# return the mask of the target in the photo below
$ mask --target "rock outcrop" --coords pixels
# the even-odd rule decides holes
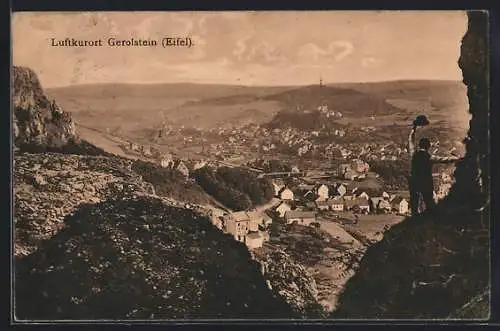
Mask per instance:
[[[50,101],[45,94],[40,84],[38,77],[35,72],[28,68],[14,66],[12,69],[13,105],[13,138],[14,144],[18,147],[25,145],[31,145],[53,147],[60,147],[77,138],[74,124],[69,113],[62,110],[54,101]]]
[[[12,81],[13,119],[12,141],[14,150],[33,153],[50,152],[69,154],[92,155],[112,155],[93,145],[79,137],[76,131],[75,126],[70,114],[62,109],[54,100],[49,100],[44,92],[36,73],[29,68],[13,66],[11,74]]]
[[[489,61],[488,16],[486,12],[478,11],[470,11],[468,15],[468,29],[462,40],[460,57],[458,63],[462,71],[463,82],[467,87],[467,94],[469,101],[469,112],[470,116],[468,136],[464,141],[466,152],[464,159],[458,163],[454,175],[456,180],[448,196],[443,203],[443,207],[458,205],[466,206],[472,208],[478,208],[486,204],[490,195],[490,147],[489,118],[490,114],[489,103],[490,98],[489,83]],[[489,206],[486,211],[489,212]]]

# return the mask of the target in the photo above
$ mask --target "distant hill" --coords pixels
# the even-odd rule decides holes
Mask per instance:
[[[467,90],[461,81],[431,80],[403,80],[399,81],[368,83],[344,84],[341,87],[351,88],[358,91],[378,96],[399,108],[405,109],[410,118],[418,114],[424,113],[430,118],[434,128],[444,129],[444,131],[452,130],[456,134],[461,135],[465,135],[467,130],[470,118],[467,112],[468,106]]]
[[[387,100],[394,99],[403,99],[429,101],[434,108],[442,108],[459,105],[467,105],[466,86],[460,81],[438,80],[400,80],[398,81],[360,83],[355,83],[333,84],[330,86],[352,89],[360,92],[378,96]]]
[[[106,84],[92,84],[74,85],[65,87],[49,88],[46,89],[47,93],[55,97],[98,97],[105,98],[123,96],[138,97],[143,98],[147,97],[158,98],[182,98],[198,100],[205,99],[220,98],[238,95],[253,95],[260,96],[275,93],[293,88],[289,86],[252,86],[234,85],[212,84],[178,83],[138,84],[104,83]]]
[[[259,95],[239,94],[228,96],[218,98],[204,99],[199,101],[187,102],[186,105],[194,105],[198,104],[209,105],[221,105],[242,104],[246,104],[255,101],[259,100]]]
[[[273,121],[277,123],[284,121],[301,122],[302,118],[292,119],[299,105],[301,110],[314,110],[320,105],[326,104],[331,110],[343,112],[344,118],[339,124],[351,124],[359,126],[368,126],[376,124],[371,122],[370,117],[376,114],[378,122],[391,124],[395,122],[405,126],[417,114],[426,109],[433,123],[441,119],[449,122],[451,127],[466,128],[467,119],[463,116],[467,101],[465,90],[461,82],[449,81],[408,81],[332,84],[321,87],[317,85],[305,86],[241,86],[198,84],[102,84],[84,85],[47,89],[48,96],[56,99],[72,116],[77,123],[104,132],[120,131],[125,139],[142,139],[148,136],[148,132],[162,123],[207,128],[255,123],[265,124]],[[306,123],[313,119],[314,115],[307,115]],[[448,116],[452,113],[458,116]]]
[[[76,122],[83,125],[104,131],[113,130],[117,128],[130,135],[136,135],[164,121],[179,125],[207,127],[218,127],[229,119],[234,123],[237,116],[246,115],[248,109],[255,109],[263,112],[264,116],[260,117],[250,116],[253,122],[266,122],[281,108],[278,102],[261,100],[261,97],[289,89],[294,87],[238,86],[225,85],[183,84],[102,84],[78,85],[66,87],[47,89],[48,96],[55,99],[66,109],[71,112]],[[248,116],[244,123],[248,122]]]
[[[340,112],[352,116],[363,116],[375,114],[381,115],[397,113],[402,110],[386,102],[384,98],[374,95],[357,91],[353,89],[325,86],[308,86],[300,88],[282,92],[263,98],[266,100],[278,101],[291,110],[297,107],[304,109],[315,109],[321,105],[327,105],[329,109]]]
[[[343,117],[352,118],[368,118],[373,115],[383,116],[397,114],[405,111],[387,102],[380,97],[364,93],[351,89],[326,86],[308,86],[302,88],[286,91],[266,97],[263,99],[277,101],[283,105],[284,109],[277,113],[274,117],[268,124],[270,128],[281,128],[292,127],[303,130],[317,130],[322,128],[335,129],[341,129],[345,123],[340,123],[337,118],[328,118],[317,110],[320,105],[327,105],[329,110],[341,113]]]
[[[273,114],[253,108],[246,109],[246,108],[239,113],[237,113],[225,119],[221,123],[221,125],[225,124],[240,125],[244,125],[256,123],[263,123],[267,121],[272,119]]]

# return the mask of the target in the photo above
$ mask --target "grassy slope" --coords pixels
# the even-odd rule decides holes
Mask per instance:
[[[153,163],[136,160],[132,166],[132,170],[142,176],[143,180],[149,182],[154,186],[156,194],[160,196],[169,197],[181,202],[201,204],[209,204],[213,198],[203,190],[203,188],[196,184],[188,181],[177,171],[169,168],[163,168]]]
[[[320,105],[326,104],[331,109],[342,112],[346,116],[358,117],[361,114],[390,114],[402,111],[396,107],[389,104],[382,98],[375,95],[357,91],[352,89],[333,87],[308,86],[293,90],[282,92],[266,97],[267,100],[275,100],[280,102],[290,109],[294,109],[298,104],[305,109],[314,109]]]

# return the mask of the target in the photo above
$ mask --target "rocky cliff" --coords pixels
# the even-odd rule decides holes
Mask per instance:
[[[485,12],[468,12],[469,28],[462,41],[459,65],[463,73],[463,81],[467,86],[471,116],[469,136],[465,141],[466,155],[458,165],[454,174],[456,181],[449,195],[438,206],[436,214],[409,218],[387,231],[382,241],[369,248],[354,276],[350,279],[339,298],[339,305],[332,318],[368,318],[372,319],[387,318],[464,318],[487,319],[490,313],[489,304],[490,264],[490,213],[489,200],[490,192],[489,145],[489,115],[488,42],[488,18]]]
[[[12,125],[12,140],[14,149],[31,152],[54,152],[70,154],[103,155],[110,155],[103,150],[79,138],[76,131],[75,126],[70,114],[62,109],[54,100],[49,100],[45,93],[35,72],[28,68],[13,66],[11,74],[13,120]]]
[[[463,162],[459,163],[455,172],[456,182],[447,200],[453,205],[460,204],[474,209],[486,204],[489,199],[490,193],[490,126],[489,120],[490,114],[489,102],[490,98],[489,79],[489,55],[488,16],[486,12],[472,11],[468,15],[468,29],[462,40],[461,53],[458,64],[462,71],[463,82],[467,87],[467,94],[469,101],[469,112],[471,116],[469,123],[468,137],[464,141],[466,152]],[[485,212],[489,212],[489,205]]]
[[[60,147],[75,139],[76,135],[74,124],[69,114],[61,109],[54,101],[50,101],[45,94],[41,86],[37,75],[31,69],[22,67],[12,67],[13,115],[13,140],[16,146],[29,145]]]

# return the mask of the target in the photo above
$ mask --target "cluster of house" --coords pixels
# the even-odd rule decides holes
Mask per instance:
[[[358,159],[354,159],[349,163],[340,164],[338,172],[339,177],[352,181],[356,180],[360,180],[366,178],[366,174],[370,168],[369,164],[362,160]]]
[[[129,142],[127,148],[131,151],[133,151],[140,154],[144,157],[150,159],[164,168],[170,168],[175,170],[182,174],[185,178],[189,177],[189,168],[183,160],[176,158],[169,154],[163,153],[156,148],[148,145],[141,145],[133,142]]]
[[[348,141],[344,138],[341,144],[336,138],[349,137],[355,137],[360,131],[370,132],[376,128],[370,126],[359,128],[350,128],[345,130],[338,128],[334,130],[328,129],[320,129],[313,131],[306,131],[291,127],[270,129],[253,123],[226,128],[214,128],[198,133],[201,129],[195,132],[186,131],[170,128],[170,134],[180,134],[185,144],[202,145],[203,154],[208,154],[222,161],[241,152],[241,149],[258,153],[276,153],[293,154],[301,156],[311,153],[316,158],[320,158],[349,160],[360,156],[367,160],[390,160],[395,161],[408,155],[408,150],[400,144],[389,141],[379,142],[375,141],[363,142]],[[341,117],[342,113],[328,109],[328,105],[319,105],[318,110],[327,117]],[[218,143],[208,143],[205,150],[205,140],[202,136],[208,135],[218,137],[217,141],[223,141]],[[442,149],[439,145],[439,141],[432,142],[432,149],[435,154],[437,148]],[[147,146],[135,146],[143,149],[144,154],[149,154]],[[351,176],[352,172],[348,172],[346,176]],[[324,139],[326,135],[332,139]]]
[[[275,208],[275,212],[281,217],[289,221],[288,213],[298,209],[304,211],[329,211],[338,212],[351,211],[357,213],[395,213],[403,215],[408,214],[409,208],[409,200],[405,193],[393,194],[385,192],[372,192],[360,190],[356,188],[352,189],[349,195],[347,186],[341,183],[332,185],[322,184],[311,185],[305,184],[301,184],[292,189],[285,185],[281,185],[274,183],[275,194],[282,202]]]
[[[171,156],[172,155],[164,154],[159,154],[156,160],[159,165],[164,168],[170,168],[176,170],[182,174],[186,177],[190,176],[189,175],[189,169],[187,165],[180,159],[176,159]]]
[[[287,154],[291,150],[300,156],[313,152],[315,157],[336,158],[347,160],[358,156],[362,156],[369,160],[398,160],[401,156],[405,155],[408,151],[394,143],[379,143],[375,142],[357,143],[346,143],[339,144],[338,142],[324,143],[324,142],[332,139],[324,139],[325,136],[329,136],[333,139],[342,138],[348,136],[355,136],[357,132],[355,128],[348,131],[341,129],[312,131],[304,132],[291,128],[287,129],[276,129],[266,134],[255,135],[255,143],[249,145],[257,150],[271,151],[272,150],[280,151],[284,148]],[[322,137],[320,142],[317,137]]]
[[[250,211],[242,211],[230,213],[225,213],[213,210],[211,215],[212,223],[218,228],[224,232],[233,236],[235,240],[239,241],[245,244],[250,249],[260,248],[265,242],[269,241],[269,235],[267,231],[268,227],[272,224],[272,218],[264,212]]]
[[[339,111],[336,112],[336,111],[329,109],[328,105],[324,104],[317,107],[318,112],[319,111],[327,118],[342,118],[343,116],[343,114]]]

